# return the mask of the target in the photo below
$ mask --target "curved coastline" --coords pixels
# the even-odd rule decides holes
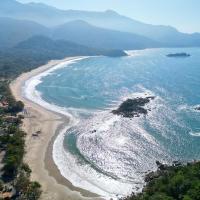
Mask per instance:
[[[55,139],[62,130],[67,127],[65,126],[70,123],[70,118],[65,115],[67,114],[58,113],[53,110],[38,103],[32,101],[24,96],[24,92],[23,89],[27,81],[33,77],[37,76],[41,74],[49,73],[58,68],[60,65],[70,63],[87,57],[71,57],[61,60],[51,61],[47,64],[31,71],[32,72],[25,73],[20,76],[10,84],[11,91],[15,98],[24,102],[26,108],[28,113],[23,122],[22,128],[27,132],[26,143],[26,151],[25,162],[27,162],[32,170],[32,180],[40,182],[42,186],[43,192],[41,199],[53,199],[57,200],[74,199],[72,200],[81,199],[102,199],[97,195],[88,191],[75,187],[65,178],[61,175],[59,170],[54,162],[52,153],[53,151],[53,144]],[[32,134],[39,129],[41,129],[42,134],[37,138],[33,138]]]

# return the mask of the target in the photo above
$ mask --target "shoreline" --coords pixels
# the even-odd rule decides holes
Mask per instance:
[[[41,199],[61,200],[65,200],[98,199],[102,199],[97,195],[88,191],[73,186],[72,183],[62,176],[56,165],[53,160],[53,156],[52,154],[53,148],[53,144],[55,139],[60,132],[70,121],[69,117],[63,115],[49,110],[31,101],[24,97],[22,89],[26,81],[33,77],[42,73],[52,68],[61,63],[73,61],[82,57],[71,57],[61,60],[54,60],[47,63],[47,64],[37,68],[29,72],[22,74],[10,84],[10,88],[13,95],[16,99],[22,101],[24,104],[28,114],[24,117],[22,128],[27,134],[26,139],[26,154],[24,158],[25,162],[29,165],[32,171],[31,176],[31,180],[39,182],[42,186],[43,193],[42,194]],[[41,134],[37,137],[32,136],[37,130],[41,130]]]

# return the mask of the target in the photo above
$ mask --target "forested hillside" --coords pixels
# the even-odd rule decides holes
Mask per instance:
[[[167,167],[156,172],[151,174],[147,175],[147,186],[143,189],[143,193],[136,195],[134,195],[134,194],[129,197],[124,199],[125,200],[199,200],[200,198],[200,162],[195,162],[193,163],[189,163],[186,165]]]

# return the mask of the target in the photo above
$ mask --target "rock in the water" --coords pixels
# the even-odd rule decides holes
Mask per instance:
[[[146,116],[149,110],[149,109],[144,108],[145,105],[149,103],[149,102],[155,98],[156,97],[150,96],[148,97],[143,97],[145,98],[139,97],[132,99],[128,99],[121,104],[117,110],[113,110],[112,113],[118,115],[122,115],[124,117],[129,118],[138,117],[142,114]]]
[[[198,107],[195,107],[195,110],[200,111],[200,106],[196,106]]]

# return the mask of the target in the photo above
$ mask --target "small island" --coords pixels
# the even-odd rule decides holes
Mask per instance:
[[[185,53],[176,53],[172,54],[168,54],[167,57],[190,57],[192,55]]]
[[[152,96],[148,96],[150,97],[139,97],[132,99],[128,99],[121,104],[118,109],[112,111],[112,113],[116,115],[120,115],[126,118],[140,117],[140,115],[147,115],[150,110],[145,108],[145,104],[146,106],[152,100],[156,98]]]

